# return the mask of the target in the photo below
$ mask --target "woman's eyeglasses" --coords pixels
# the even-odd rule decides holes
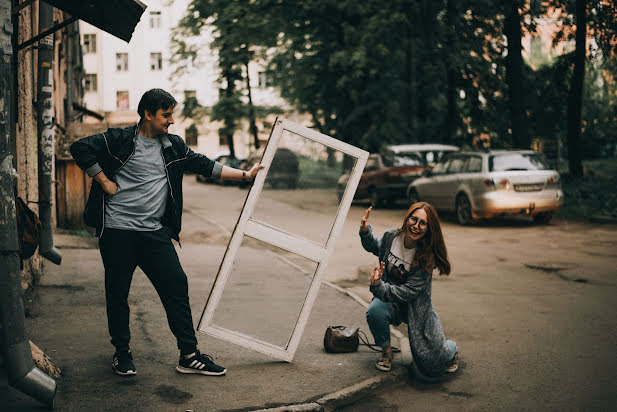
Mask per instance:
[[[417,224],[418,224],[419,228],[426,229],[427,227],[427,222],[423,220],[419,220],[418,218],[414,216],[410,216],[408,220],[411,225],[414,226]]]

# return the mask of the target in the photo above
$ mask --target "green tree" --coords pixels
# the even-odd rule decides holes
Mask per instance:
[[[284,97],[299,109],[312,115],[315,126],[326,133],[373,151],[388,143],[444,141],[460,144],[470,143],[473,134],[489,132],[500,145],[511,145],[510,120],[502,115],[508,106],[505,81],[503,12],[494,13],[504,9],[500,2],[492,0],[473,0],[461,4],[453,1],[431,2],[425,0],[363,1],[307,0],[298,5],[271,0],[274,14],[282,16],[276,52],[270,68]]]

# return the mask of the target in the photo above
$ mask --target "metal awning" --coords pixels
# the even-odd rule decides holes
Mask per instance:
[[[138,0],[92,0],[88,1],[74,0],[46,0],[46,2],[54,7],[62,10],[74,17],[89,23],[129,43],[135,28],[147,6]]]
[[[50,34],[80,19],[93,25],[104,31],[117,37],[127,42],[131,39],[134,30],[147,6],[138,0],[92,0],[88,1],[72,0],[45,0],[46,3],[71,15],[71,17],[47,30],[28,40],[18,45],[16,50],[21,50],[45,37]],[[12,8],[12,14],[14,15],[24,8],[30,6],[35,0],[27,0]]]

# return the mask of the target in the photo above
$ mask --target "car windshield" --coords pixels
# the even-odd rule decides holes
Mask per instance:
[[[517,171],[540,170],[549,170],[550,166],[546,160],[541,154],[535,153],[510,153],[506,154],[494,155],[489,158],[489,171]]]
[[[403,153],[399,154],[391,154],[383,157],[384,165],[387,167],[410,166],[425,166],[426,164],[424,160],[416,153]]]

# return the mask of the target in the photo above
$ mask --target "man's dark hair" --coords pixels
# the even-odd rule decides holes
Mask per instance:
[[[145,92],[140,101],[137,110],[140,117],[144,118],[145,114],[145,110],[148,110],[153,115],[160,109],[166,110],[176,106],[177,102],[171,94],[164,90],[159,88],[155,88]]]

